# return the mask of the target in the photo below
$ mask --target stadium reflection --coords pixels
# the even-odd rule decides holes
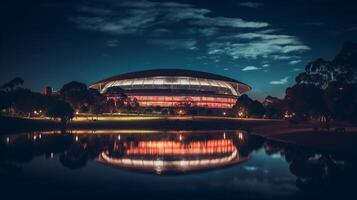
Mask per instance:
[[[240,153],[240,149],[244,148],[247,143],[247,135],[241,131],[213,131],[202,134],[192,131],[187,132],[171,131],[169,135],[163,134],[152,134],[143,136],[141,135],[119,135],[106,149],[101,152],[97,160],[102,163],[121,168],[140,171],[158,173],[156,174],[169,173],[184,173],[193,171],[213,169],[227,166],[248,160],[251,155]]]
[[[124,169],[142,172],[159,174],[184,173],[221,168],[239,163],[250,159],[250,154],[254,148],[258,148],[262,144],[257,144],[256,139],[252,140],[248,134],[242,131],[225,131],[221,130],[209,131],[168,131],[142,130],[73,130],[65,132],[57,131],[52,131],[10,136],[6,138],[7,146],[12,145],[23,150],[26,149],[27,154],[34,151],[34,154],[43,153],[51,158],[57,151],[61,152],[59,158],[63,166],[73,169],[84,167],[88,160],[93,160],[106,165]],[[21,157],[21,151],[13,157]],[[12,151],[9,155],[17,151]]]

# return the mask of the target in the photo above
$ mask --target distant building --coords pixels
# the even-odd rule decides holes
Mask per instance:
[[[42,92],[43,94],[47,96],[51,96],[53,93],[53,88],[49,86],[48,86],[44,88]]]
[[[106,94],[108,90],[116,88],[120,91],[123,91],[128,97],[137,99],[141,107],[178,107],[186,105],[188,103],[193,107],[205,107],[210,108],[231,109],[236,102],[239,95],[252,89],[251,87],[241,82],[234,79],[210,73],[196,71],[177,69],[158,69],[156,70],[151,70],[141,71],[123,74],[105,79],[92,84],[90,87],[96,89],[102,94]],[[111,92],[108,98],[120,98]]]

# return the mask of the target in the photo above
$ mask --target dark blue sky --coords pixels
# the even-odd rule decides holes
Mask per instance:
[[[37,91],[48,85],[58,89],[65,83],[75,79],[89,84],[104,78],[126,72],[157,68],[181,68],[205,71],[228,76],[249,84],[254,88],[249,94],[254,97],[261,99],[268,95],[282,96],[286,88],[294,83],[295,76],[312,60],[318,58],[332,59],[336,54],[345,40],[356,41],[357,29],[357,3],[345,1],[278,0],[270,1],[207,0],[185,1],[139,1],[105,0],[67,1],[62,0],[20,1],[16,0],[1,4],[1,83],[17,76],[24,77],[25,86]]]

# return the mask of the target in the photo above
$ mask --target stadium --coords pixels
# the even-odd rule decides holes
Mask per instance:
[[[141,107],[180,107],[189,105],[191,107],[201,107],[219,109],[231,109],[236,102],[238,97],[243,93],[251,90],[251,87],[241,82],[234,79],[210,73],[197,71],[178,69],[158,69],[154,70],[149,70],[127,73],[105,79],[97,82],[91,85],[90,88],[96,89],[103,94],[107,94],[106,96],[115,100],[117,96],[112,94],[108,95],[108,91],[114,88],[122,89],[129,98],[136,99]]]

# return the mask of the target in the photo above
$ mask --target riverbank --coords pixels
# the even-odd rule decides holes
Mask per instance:
[[[312,123],[294,124],[289,123],[283,120],[255,119],[241,119],[225,117],[188,116],[116,116],[107,118],[101,117],[96,120],[92,120],[87,118],[77,118],[69,123],[67,129],[82,129],[89,130],[93,129],[100,130],[110,129],[142,130],[228,130],[239,129],[246,130],[251,133],[264,137],[269,140],[280,141],[286,143],[290,143],[320,150],[345,153],[353,152],[357,152],[357,126],[343,123],[332,123],[330,130],[318,131],[314,130],[315,127],[319,127],[319,124]],[[32,131],[53,130],[63,129],[58,121],[45,119],[26,119],[18,118],[0,117],[0,134],[8,134]],[[345,132],[336,132],[335,128],[344,128]]]
[[[357,150],[357,126],[347,123],[332,123],[329,130],[315,130],[315,128],[319,127],[319,124],[314,123],[292,124],[286,122],[282,122],[282,123],[269,126],[252,127],[251,133],[261,136],[269,140],[292,144],[310,148],[323,151],[338,153],[350,153],[356,154]],[[340,129],[337,132],[336,129]],[[345,131],[341,131],[342,128]]]
[[[282,123],[282,120],[252,119],[241,119],[225,117],[192,116],[116,116],[112,117],[101,117],[92,119],[90,118],[76,118],[69,123],[65,128],[70,129],[128,129],[151,130],[214,130],[220,129],[224,130],[233,129],[240,129],[249,130],[253,127],[265,126]],[[22,118],[0,117],[0,134],[18,132],[44,130],[62,129],[61,125],[59,121],[47,119],[28,119]]]

